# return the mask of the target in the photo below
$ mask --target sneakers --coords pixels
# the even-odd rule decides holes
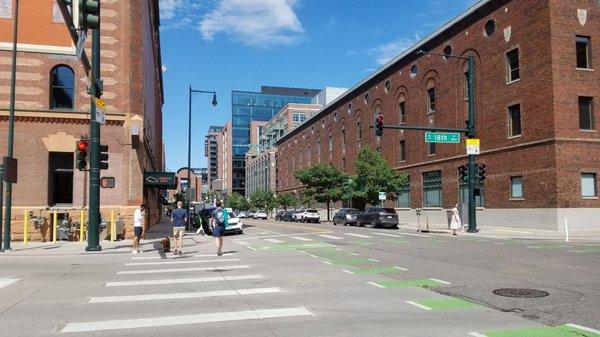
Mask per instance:
[[[173,253],[174,256],[180,255],[179,254],[178,250],[174,250]]]
[[[180,249],[177,253],[177,255],[181,256],[182,255],[183,255],[182,251]]]
[[[139,253],[138,250],[132,250],[132,254],[138,254]]]
[[[217,256],[222,256],[223,252],[222,254],[222,251],[218,250],[220,251],[217,251]]]

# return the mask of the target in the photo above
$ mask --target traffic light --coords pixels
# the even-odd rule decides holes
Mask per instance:
[[[100,0],[79,0],[79,27],[84,30],[93,29],[99,29],[100,25]]]
[[[485,167],[486,169],[486,165],[484,164],[479,164],[478,167],[478,175],[477,173],[478,181],[479,183],[483,183],[486,178],[485,176],[486,172]]]
[[[86,169],[87,165],[88,152],[89,148],[89,144],[88,140],[83,140],[83,139],[76,142],[76,166],[78,170],[83,171]]]
[[[459,175],[459,179],[464,182],[467,182],[468,180],[468,169],[466,165],[462,165],[458,167]]]
[[[107,170],[109,166],[108,162],[109,157],[107,151],[108,153],[108,145],[100,145],[100,155],[99,153],[100,169],[103,170]]]
[[[379,137],[381,137],[383,134],[383,115],[379,113],[377,114],[376,114],[374,118],[375,126],[375,135]]]

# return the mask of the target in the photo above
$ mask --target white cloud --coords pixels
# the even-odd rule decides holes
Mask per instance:
[[[179,9],[185,4],[184,0],[160,0],[159,6],[161,20],[170,20],[174,18],[177,11]]]
[[[419,37],[415,36],[414,38],[402,38],[391,42],[385,43],[375,47],[368,50],[367,53],[374,58],[378,65],[383,65],[390,61],[398,55],[406,50],[411,47],[419,41]]]
[[[231,37],[235,40],[251,46],[266,47],[274,45],[284,45],[291,44],[299,40],[304,30],[293,9],[296,4],[297,0],[219,0],[216,8],[203,16],[199,29],[204,39],[211,41],[217,34],[222,33]]]

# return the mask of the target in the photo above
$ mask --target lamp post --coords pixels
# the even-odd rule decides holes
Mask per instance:
[[[215,91],[211,91],[195,90],[189,84],[188,106],[189,110],[188,119],[188,156],[187,171],[188,185],[188,189],[191,188],[191,138],[192,104],[192,95],[201,93],[213,95],[212,104],[213,106],[217,106],[217,97]],[[190,227],[191,222],[190,215],[190,209],[191,207],[190,200],[188,200],[187,214],[188,230]],[[189,199],[191,199],[191,193],[189,193]]]

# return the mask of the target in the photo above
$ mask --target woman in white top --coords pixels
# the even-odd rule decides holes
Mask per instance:
[[[457,235],[457,230],[462,227],[462,224],[458,208],[458,204],[455,204],[452,210],[452,218],[450,226],[453,232],[453,235]]]
[[[134,225],[133,230],[134,228],[133,248],[132,253],[137,254],[141,252],[139,249],[140,238],[145,235],[145,228],[144,223],[145,217],[146,205],[142,204],[139,208],[135,210],[134,215]]]

